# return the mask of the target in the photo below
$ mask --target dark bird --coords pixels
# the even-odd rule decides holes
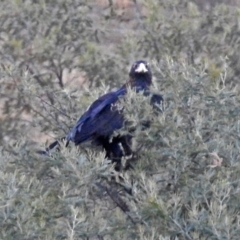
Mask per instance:
[[[106,153],[106,157],[110,159],[114,162],[116,162],[116,169],[120,169],[121,165],[121,157],[133,154],[132,153],[131,146],[131,135],[123,136],[116,136],[112,137],[114,131],[124,127],[124,118],[122,110],[119,110],[116,104],[121,96],[122,97],[126,95],[128,88],[134,89],[137,92],[142,92],[146,96],[150,96],[150,87],[152,83],[152,74],[148,63],[141,60],[134,63],[131,68],[129,75],[129,81],[117,90],[106,94],[102,96],[92,103],[88,109],[80,118],[66,137],[66,145],[67,147],[70,141],[78,145],[84,142],[89,141],[93,142],[94,144],[102,146]],[[158,104],[162,104],[163,100],[162,96],[157,94],[152,94],[151,97],[151,104],[155,105]],[[47,152],[59,144],[57,141],[48,146]]]

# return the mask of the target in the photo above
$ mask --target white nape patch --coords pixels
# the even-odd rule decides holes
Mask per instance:
[[[148,69],[147,69],[145,64],[144,63],[140,63],[136,69],[135,68],[135,72],[139,72],[137,73],[144,72],[148,72]]]

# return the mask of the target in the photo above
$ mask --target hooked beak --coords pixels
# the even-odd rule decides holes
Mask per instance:
[[[148,70],[145,64],[144,63],[140,63],[135,70],[135,72],[140,73],[144,73],[148,72]]]

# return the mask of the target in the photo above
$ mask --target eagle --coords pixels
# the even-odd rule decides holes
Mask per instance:
[[[127,94],[129,88],[139,93],[140,91],[146,96],[151,96],[151,103],[153,106],[162,105],[163,101],[162,95],[156,94],[151,94],[150,87],[152,84],[152,73],[149,64],[143,60],[139,60],[132,65],[129,74],[129,80],[121,87],[115,91],[110,92],[100,97],[92,103],[83,115],[79,119],[65,138],[66,144],[66,148],[72,141],[75,145],[79,145],[87,141],[90,141],[94,144],[102,147],[106,153],[106,157],[116,163],[115,168],[117,170],[121,169],[121,158],[132,154],[131,145],[131,133],[123,136],[117,135],[118,136],[113,135],[114,131],[121,129],[125,125],[125,120],[123,110],[118,107],[119,100]],[[49,151],[59,144],[57,140],[49,146],[46,150],[41,152],[43,154],[48,154]]]

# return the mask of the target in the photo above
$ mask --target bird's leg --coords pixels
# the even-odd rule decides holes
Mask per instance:
[[[116,163],[115,168],[116,171],[120,171],[122,167],[121,164],[121,159],[123,155],[122,151],[119,145],[118,137],[114,138],[111,141],[109,137],[99,136],[101,137],[98,137],[96,142],[103,147],[103,148],[106,152],[106,158],[112,161],[112,163]]]
[[[98,138],[98,142],[101,142],[101,144],[106,152],[106,158],[110,159],[114,164],[115,162],[115,170],[117,171],[121,171],[122,167],[123,169],[122,162],[123,157],[127,157],[127,162],[125,167],[124,165],[124,169],[127,169],[132,168],[130,164],[129,163],[129,156],[132,161],[133,152],[131,148],[131,141],[132,137],[129,135],[125,135],[127,136],[119,136],[113,137],[110,141],[110,138],[106,137],[104,137]]]
[[[134,158],[134,152],[133,152],[131,147],[132,145],[132,136],[130,135],[125,135],[127,136],[122,136],[121,139],[121,144],[124,154],[123,156],[126,158],[124,166],[124,170],[133,169],[133,167],[131,163],[131,159],[132,161]]]
[[[119,142],[120,140],[123,150],[124,154],[122,155],[127,156],[133,155],[132,154],[133,152],[131,148],[131,143],[132,137],[129,135],[124,136],[120,137]]]

